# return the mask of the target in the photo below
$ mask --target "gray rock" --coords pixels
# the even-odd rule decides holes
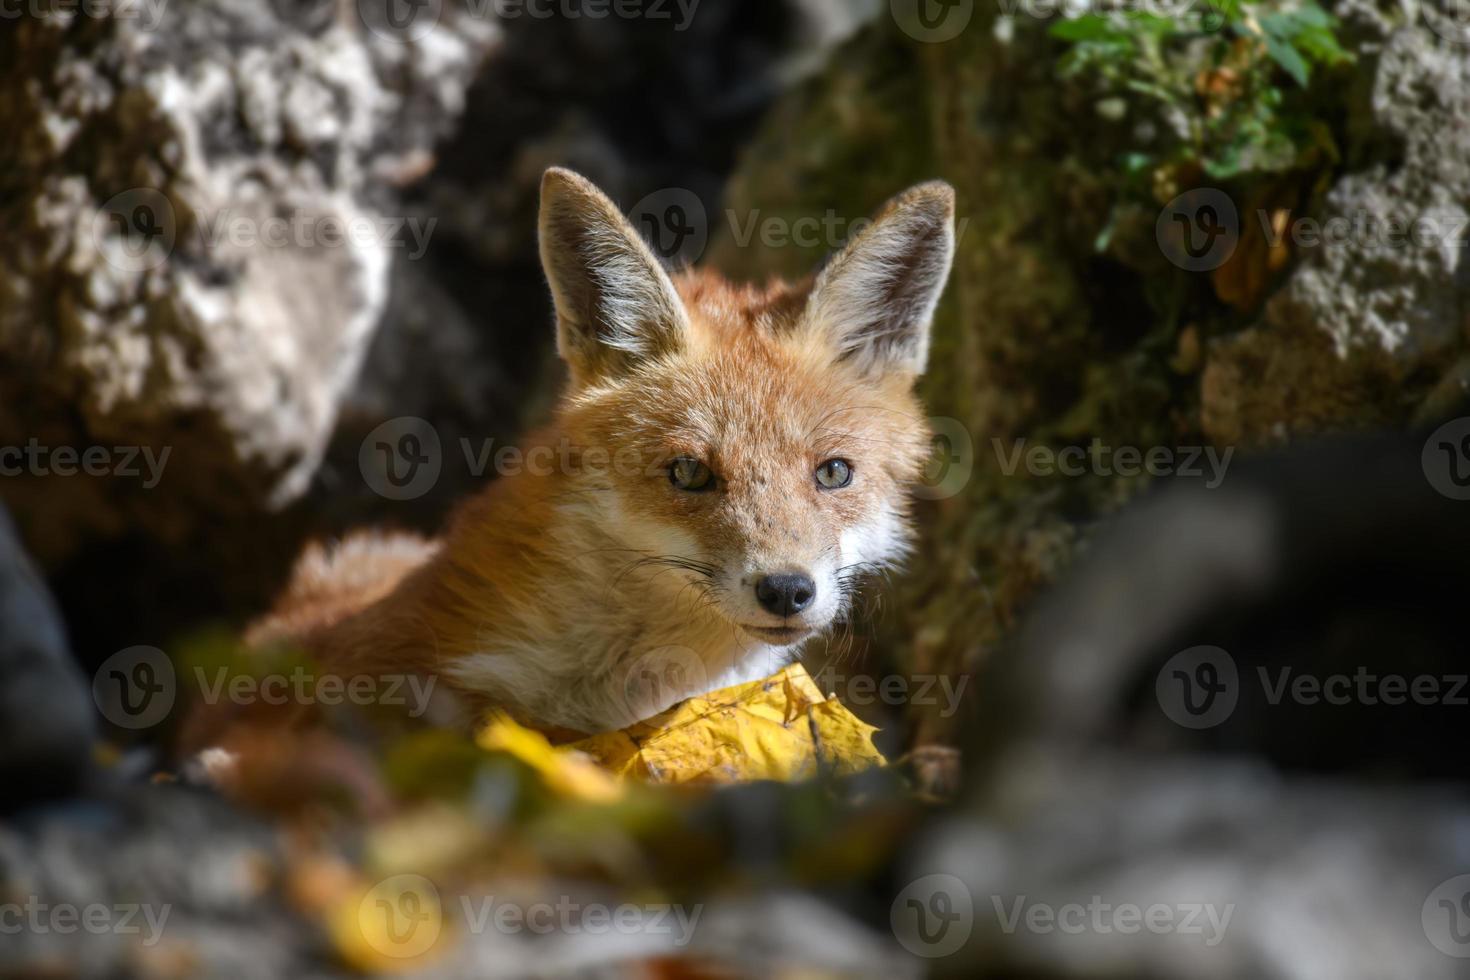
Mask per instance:
[[[13,95],[0,110],[0,125],[18,141],[8,157],[0,262],[0,444],[22,444],[34,436],[47,447],[144,446],[170,450],[172,465],[149,493],[127,479],[59,481],[35,468],[5,483],[5,492],[44,563],[53,564],[93,534],[139,526],[172,540],[207,517],[284,506],[305,491],[387,298],[389,262],[408,236],[393,222],[392,187],[422,170],[428,147],[462,106],[464,89],[498,33],[490,22],[446,16],[430,36],[411,41],[367,28],[350,5],[330,10],[221,2],[164,5],[154,16],[40,17],[17,21],[0,40],[0,71]]]
[[[1470,582],[1464,560],[1470,537],[1457,502],[1437,493],[1423,470],[1419,438],[1343,439],[1237,464],[1218,489],[1177,485],[1139,501],[1101,532],[1068,578],[1037,605],[1021,638],[976,683],[982,694],[970,751],[977,776],[966,811],[923,840],[902,881],[949,873],[950,899],[967,898],[973,929],[965,949],[943,963],[947,975],[1309,978],[1465,977],[1461,903],[1470,890],[1466,766],[1454,749],[1465,737],[1462,593]],[[1154,931],[1125,918],[1158,903],[1169,921]],[[1434,681],[1434,698],[1405,696],[1421,678]],[[1397,696],[1386,680],[1396,675],[1406,688]]]
[[[936,832],[906,869],[905,881],[950,874],[938,884],[968,901],[970,935],[963,949],[937,962],[939,976],[1108,977],[1295,980],[1326,976],[1354,980],[1401,976],[1440,980],[1467,976],[1438,899],[1466,867],[1464,832],[1470,809],[1459,795],[1429,788],[1395,794],[1344,782],[1309,783],[1287,779],[1258,763],[1186,758],[1147,761],[1101,751],[1065,756],[1044,750],[1014,753],[991,785],[996,804],[985,819],[951,821]]]
[[[310,922],[294,913],[272,886],[291,870],[271,829],[207,795],[165,786],[138,786],[102,797],[33,810],[0,828],[0,881],[4,881],[9,925],[1,970],[8,976],[60,975],[87,978],[192,976],[234,977],[243,980],[341,975],[346,971],[332,968],[320,934]]]
[[[1465,38],[1450,40],[1440,4],[1414,4],[1409,22],[1389,25],[1377,11],[1349,4],[1341,11],[1349,28],[1368,36],[1359,46],[1364,82],[1360,104],[1353,105],[1355,146],[1348,148],[1348,171],[1327,192],[1319,216],[1322,242],[1297,249],[1302,262],[1269,302],[1262,324],[1223,340],[1212,349],[1203,380],[1203,421],[1206,431],[1220,443],[1275,441],[1292,432],[1403,422],[1415,407],[1407,397],[1386,401],[1380,393],[1401,390],[1424,398],[1426,383],[1445,373],[1465,345],[1470,275],[1463,258],[1470,221],[1470,69]]]
[[[7,808],[23,804],[35,797],[64,794],[82,780],[91,756],[95,725],[90,694],[70,653],[60,615],[43,582],[23,550],[4,509],[0,507],[0,783],[6,788],[0,798]]]

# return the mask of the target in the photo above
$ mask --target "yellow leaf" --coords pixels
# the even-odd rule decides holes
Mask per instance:
[[[415,874],[399,874],[370,885],[365,882],[352,889],[327,912],[327,928],[340,957],[361,972],[375,974],[419,971],[442,955],[456,940],[448,930],[439,891],[430,880]]]
[[[617,732],[592,736],[570,745],[622,776],[651,783],[722,783],[761,779],[792,780],[813,776],[822,771],[844,774],[885,763],[870,739],[875,729],[856,718],[839,701],[826,699],[802,666],[794,665],[765,680],[739,685],[681,702],[661,714]]]
[[[523,727],[505,716],[495,716],[477,735],[476,742],[482,749],[510,754],[537,772],[551,791],[568,798],[593,802],[609,802],[621,797],[621,789],[609,773],[584,756],[564,748],[554,748],[543,734]]]

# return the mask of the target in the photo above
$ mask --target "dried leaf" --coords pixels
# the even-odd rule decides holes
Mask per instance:
[[[873,727],[859,720],[837,700],[826,698],[802,666],[794,665],[766,679],[688,699],[658,715],[619,731],[591,736],[564,746],[553,747],[545,737],[501,716],[492,720],[477,738],[482,748],[510,753],[540,773],[552,790],[570,798],[606,802],[620,795],[619,780],[674,784],[726,783],[759,779],[794,780],[826,773],[845,775],[886,762],[872,742]]]

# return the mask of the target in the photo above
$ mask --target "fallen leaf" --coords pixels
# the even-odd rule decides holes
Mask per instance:
[[[684,700],[658,715],[618,731],[590,736],[556,747],[544,736],[499,715],[491,720],[476,739],[484,750],[507,752],[538,772],[551,790],[569,798],[605,803],[621,796],[621,781],[670,784],[711,784],[767,779],[789,781],[825,774],[846,775],[887,762],[871,741],[875,728],[861,721],[835,698],[826,698],[802,666],[795,664],[770,677]]]
[[[862,722],[837,700],[826,698],[802,666],[794,664],[769,678],[691,698],[654,717],[617,732],[592,736],[571,745],[621,777],[652,783],[722,783],[761,779],[792,780],[814,776],[821,772],[843,775],[886,762],[871,741],[875,728]]]

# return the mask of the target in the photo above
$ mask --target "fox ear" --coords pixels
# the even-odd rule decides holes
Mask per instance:
[[[557,320],[557,349],[572,370],[575,383],[621,373],[640,360],[677,350],[684,344],[688,328],[685,310],[664,267],[612,202],[588,180],[564,168],[549,168],[542,177],[539,228],[541,262],[553,294]]]
[[[953,188],[940,180],[917,185],[887,202],[870,224],[824,267],[814,283],[802,318],[803,327],[825,337],[841,359],[850,360],[866,372],[902,371],[919,375],[926,365],[931,318],[948,276],[953,257],[955,198]]]

